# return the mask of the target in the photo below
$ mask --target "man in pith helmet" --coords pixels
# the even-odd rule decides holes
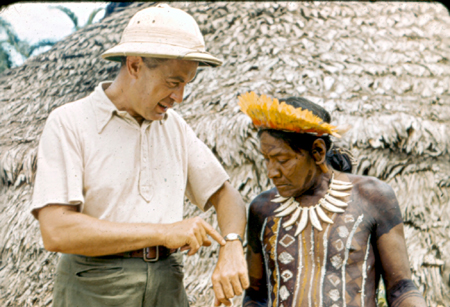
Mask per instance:
[[[377,291],[381,276],[384,280],[389,306],[399,307],[426,306],[423,298],[412,282],[403,229],[402,218],[394,192],[388,185],[372,177],[352,175],[352,154],[332,146],[331,137],[340,137],[338,128],[330,125],[331,117],[326,110],[304,98],[293,97],[280,101],[264,96],[258,97],[254,92],[240,96],[240,107],[259,129],[260,149],[265,161],[268,175],[275,187],[257,196],[249,206],[247,234],[248,245],[247,258],[251,286],[245,292],[243,306],[299,307],[373,307],[377,306]]]
[[[53,306],[157,306],[162,307],[189,306],[183,283],[183,251],[192,256],[203,246],[211,245],[209,236],[221,245],[218,262],[212,277],[216,298],[215,305],[231,305],[230,299],[241,294],[248,285],[247,269],[243,253],[242,240],[245,224],[245,207],[239,194],[228,182],[229,177],[211,152],[179,115],[171,109],[175,103],[182,103],[184,87],[195,77],[198,66],[220,66],[222,61],[207,52],[202,35],[195,20],[185,12],[164,4],[138,11],[125,28],[119,44],[102,54],[103,59],[122,62],[118,76],[113,82],[101,82],[93,93],[86,97],[58,108],[50,114],[40,141],[37,172],[33,196],[32,212],[39,221],[44,245],[47,250],[61,253],[56,273]],[[215,207],[221,234],[199,217],[183,220],[183,207],[185,196],[202,210]]]

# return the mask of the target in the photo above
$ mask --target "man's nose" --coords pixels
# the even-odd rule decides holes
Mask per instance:
[[[274,166],[274,164],[270,162],[269,162],[265,165],[267,166],[268,176],[270,179],[277,178],[280,176],[280,172],[278,168]]]
[[[175,102],[180,103],[183,101],[184,89],[184,85],[180,85],[171,93],[170,98],[172,98]]]

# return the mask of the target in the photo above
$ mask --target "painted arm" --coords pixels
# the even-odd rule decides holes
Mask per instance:
[[[377,245],[381,262],[387,297],[387,302],[390,307],[427,307],[422,295],[411,280],[411,275],[404,236],[403,223],[394,226],[388,233],[387,233],[378,238]]]
[[[245,289],[249,286],[247,266],[244,255],[242,243],[238,240],[227,241],[225,245],[220,248],[219,256],[217,264],[212,275],[212,281],[215,294],[215,306],[219,306],[224,303],[227,306],[231,306],[231,298],[241,295]],[[211,196],[209,200],[216,209],[218,222],[221,232],[224,236],[230,233],[238,233],[243,239],[246,223],[246,217],[245,206],[239,193],[231,185],[227,180],[222,187],[217,192]]]
[[[380,198],[375,200],[379,207],[378,211],[377,226],[376,232],[377,240],[377,248],[381,265],[383,277],[385,284],[388,305],[391,307],[426,307],[425,301],[422,295],[415,286],[411,279],[411,274],[406,246],[402,218],[399,206],[393,190],[387,185],[383,183],[377,189],[381,193],[377,193]]]
[[[249,268],[250,286],[245,292],[243,302],[243,307],[259,307],[268,306],[268,295],[264,265],[264,261],[261,253],[255,253],[250,245],[249,246],[247,252],[247,264]]]
[[[249,212],[247,232],[248,247],[246,259],[249,270],[250,286],[245,292],[243,302],[243,307],[257,307],[268,306],[268,298],[267,281],[261,243],[259,234],[261,233],[263,214],[256,209],[261,206],[264,207],[264,203],[257,198],[249,207]]]

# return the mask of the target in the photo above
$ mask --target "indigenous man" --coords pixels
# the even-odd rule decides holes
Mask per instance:
[[[239,193],[228,183],[228,176],[211,152],[179,115],[170,109],[175,103],[182,103],[184,86],[195,78],[198,65],[219,66],[221,61],[206,52],[202,35],[196,22],[189,14],[164,4],[140,11],[131,19],[122,36],[121,43],[101,55],[108,60],[123,61],[120,71],[114,82],[102,82],[90,96],[59,108],[50,114],[40,141],[32,212],[39,221],[45,249],[62,253],[56,272],[53,306],[156,306],[160,307],[189,306],[183,283],[182,256],[179,250],[189,250],[188,255],[194,255],[201,246],[211,245],[208,235],[221,244],[219,259],[212,278],[217,304],[231,305],[230,299],[248,287],[247,269],[240,238],[245,230],[245,207]],[[199,217],[183,220],[183,207],[185,195],[202,210],[215,207],[223,236]]]
[[[387,291],[387,299],[390,306],[427,306],[411,280],[403,229],[402,218],[394,192],[388,185],[374,178],[350,174],[351,162],[349,155],[342,154],[337,150],[331,150],[330,135],[338,136],[336,127],[330,125],[330,115],[321,107],[305,99],[292,97],[280,103],[265,96],[258,97],[253,92],[240,96],[240,107],[259,129],[260,149],[265,161],[269,177],[276,187],[257,196],[250,205],[247,236],[249,244],[247,257],[250,279],[250,287],[245,293],[243,306],[300,306],[304,307],[321,306],[333,307],[342,306],[376,306],[378,284],[382,275]]]

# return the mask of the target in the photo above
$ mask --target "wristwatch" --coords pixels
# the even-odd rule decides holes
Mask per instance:
[[[235,233],[231,233],[227,234],[224,238],[226,241],[230,241],[239,240],[243,245],[243,241],[239,234]]]

